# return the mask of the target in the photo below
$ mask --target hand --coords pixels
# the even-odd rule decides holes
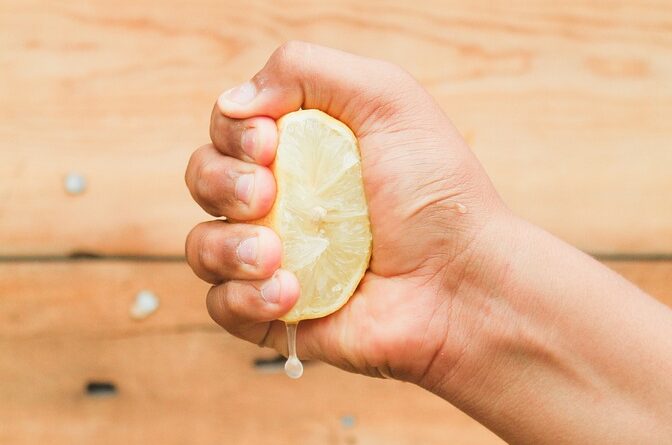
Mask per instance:
[[[477,161],[438,106],[408,74],[393,65],[303,43],[290,43],[278,49],[254,79],[221,95],[211,119],[211,144],[197,149],[190,161],[185,178],[195,200],[213,216],[225,216],[240,223],[214,221],[197,225],[187,238],[186,257],[197,275],[216,285],[208,292],[207,304],[211,317],[231,333],[249,341],[286,353],[284,326],[276,320],[290,309],[300,293],[295,275],[279,269],[281,243],[270,229],[243,223],[265,216],[274,202],[275,182],[268,168],[278,143],[274,119],[300,108],[317,108],[345,122],[359,139],[373,234],[373,252],[370,267],[355,294],[341,310],[325,318],[300,322],[297,343],[299,357],[319,359],[351,371],[412,381],[442,396],[511,443],[669,443],[672,438],[669,371],[672,367],[672,312],[588,256],[535,227],[513,217],[504,206]]]
[[[373,233],[373,249],[370,267],[355,294],[341,310],[325,318],[300,322],[297,343],[299,357],[322,360],[347,370],[374,376],[389,376],[421,384],[439,351],[445,360],[457,362],[467,337],[454,331],[462,314],[454,312],[456,298],[469,292],[483,277],[470,266],[478,256],[480,232],[506,211],[476,159],[436,103],[410,75],[394,65],[304,43],[294,42],[281,46],[252,80],[221,95],[212,113],[210,132],[212,143],[196,150],[187,167],[186,181],[193,198],[214,217],[225,216],[238,222],[209,221],[194,227],[186,242],[187,260],[198,276],[214,284],[207,296],[207,306],[212,318],[229,332],[243,339],[287,353],[284,324],[275,320],[290,309],[300,294],[297,280],[290,272],[279,269],[281,243],[271,229],[243,223],[265,216],[274,202],[275,182],[267,166],[272,162],[277,144],[275,119],[300,108],[321,110],[346,123],[358,137],[362,154],[363,174]]]

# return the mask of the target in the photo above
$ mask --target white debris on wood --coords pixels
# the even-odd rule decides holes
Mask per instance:
[[[159,305],[159,299],[154,293],[148,290],[141,290],[136,296],[133,304],[130,310],[130,316],[134,319],[141,320],[146,318],[158,309]]]
[[[86,179],[82,174],[72,172],[67,174],[64,180],[64,187],[67,193],[71,195],[78,195],[83,193],[86,189]]]
[[[341,424],[343,428],[352,428],[355,426],[356,420],[355,416],[353,415],[345,415],[341,417]]]

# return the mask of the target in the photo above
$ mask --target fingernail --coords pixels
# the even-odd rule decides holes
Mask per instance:
[[[257,93],[255,85],[250,80],[238,86],[228,90],[221,94],[218,99],[218,103],[223,112],[226,110],[228,105],[232,103],[236,105],[245,105],[249,103],[253,100]]]
[[[251,199],[254,185],[254,174],[244,174],[237,178],[235,189],[235,197],[248,205]]]
[[[280,302],[281,292],[281,286],[279,277],[276,275],[264,284],[261,289],[261,295],[264,300],[268,303],[276,304]]]
[[[258,143],[258,131],[255,127],[251,127],[246,129],[242,132],[241,139],[241,146],[243,150],[250,158],[255,159],[255,154]]]
[[[253,237],[245,240],[240,243],[237,249],[237,254],[240,260],[248,264],[252,265],[256,265],[257,260],[258,237]]]

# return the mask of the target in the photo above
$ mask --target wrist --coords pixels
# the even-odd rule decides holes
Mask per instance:
[[[468,247],[439,284],[439,292],[450,307],[448,314],[446,335],[418,385],[452,402],[466,396],[468,388],[464,383],[471,380],[480,372],[486,371],[496,359],[496,345],[504,327],[512,321],[505,309],[510,288],[509,281],[514,253],[521,246],[516,246],[519,232],[523,223],[508,212],[504,211],[489,218],[473,236]]]
[[[564,270],[557,264],[550,264],[549,258],[563,257],[566,262],[573,262],[581,253],[506,211],[489,220],[476,237],[462,271],[461,279],[441,289],[451,308],[447,322],[450,327],[444,342],[420,383],[422,387],[449,401],[507,440],[515,440],[530,432],[524,432],[526,425],[543,425],[543,419],[535,418],[535,412],[519,406],[524,405],[534,406],[542,401],[537,392],[582,384],[580,375],[567,364],[575,361],[566,343],[557,339],[562,336],[564,327],[557,325],[555,318],[560,317],[558,294],[546,288],[547,270],[554,276]]]
[[[460,279],[442,290],[450,306],[447,335],[419,384],[454,404],[509,441],[539,443],[550,437],[563,437],[561,442],[632,443],[644,431],[663,431],[655,420],[670,417],[669,395],[672,389],[660,372],[672,366],[672,342],[669,338],[670,312],[625,280],[593,259],[540,229],[512,216],[503,216],[486,225],[476,239]],[[649,387],[650,381],[667,382],[657,390]]]

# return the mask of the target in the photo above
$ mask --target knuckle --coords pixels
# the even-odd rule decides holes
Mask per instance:
[[[199,202],[208,208],[205,209],[211,213],[217,213],[218,209],[216,203],[222,201],[222,179],[226,175],[221,170],[217,162],[213,162],[213,159],[209,159],[199,165],[195,187]]]
[[[280,65],[289,66],[296,66],[302,58],[314,48],[314,45],[309,43],[297,40],[291,40],[282,44],[273,54],[271,58]]]
[[[196,235],[195,234],[197,230],[198,226],[192,228],[188,234],[185,241],[185,255],[188,263],[193,267],[192,261],[195,243],[194,239]]]
[[[392,62],[386,61],[377,61],[380,70],[388,79],[390,81],[394,82],[394,84],[405,86],[413,86],[417,85],[417,82],[413,76],[404,68]]]
[[[211,286],[207,294],[206,301],[206,307],[209,315],[212,319],[223,327],[228,330],[225,322],[226,318],[225,316],[226,312],[225,303],[225,284]]]
[[[291,56],[301,52],[307,47],[311,45],[306,42],[299,40],[288,40],[283,43],[279,46],[278,51],[281,55],[286,56]]]
[[[216,254],[216,250],[213,246],[212,240],[209,231],[204,230],[199,233],[198,241],[194,243],[196,245],[198,261],[202,269],[214,275],[218,270],[220,262],[219,262]]]
[[[188,162],[184,172],[183,178],[186,185],[189,189],[190,181],[190,175],[192,163],[193,154],[192,153]]]
[[[209,162],[205,152],[206,152],[207,146],[202,146],[196,150],[192,153],[188,162],[187,169],[187,175],[190,176],[193,182],[193,186],[197,189],[203,177],[204,169]]]
[[[219,286],[219,299],[221,302],[222,312],[227,314],[228,318],[236,318],[240,319],[245,311],[245,305],[241,293],[241,288],[240,284],[233,281],[226,281]]]
[[[192,158],[196,160],[196,161],[200,161],[201,158],[205,157],[208,151],[212,148],[212,144],[206,144],[199,146],[192,154]]]
[[[243,121],[236,119],[231,119],[218,112],[213,112],[209,131],[210,133],[210,138],[214,146],[219,148],[221,150],[228,150],[233,143],[234,147],[238,141],[233,140],[241,133],[243,126]]]
[[[189,186],[190,181],[193,177],[197,176],[202,152],[202,147],[200,147],[193,151],[190,156],[187,165],[185,172],[185,181]]]
[[[198,182],[203,188],[207,189],[213,181],[218,175],[218,169],[214,162],[213,163],[211,158],[205,161],[198,164]]]
[[[218,139],[219,133],[218,128],[220,125],[221,119],[221,115],[216,104],[211,113],[210,125],[209,130],[209,135],[212,142],[215,143]]]

